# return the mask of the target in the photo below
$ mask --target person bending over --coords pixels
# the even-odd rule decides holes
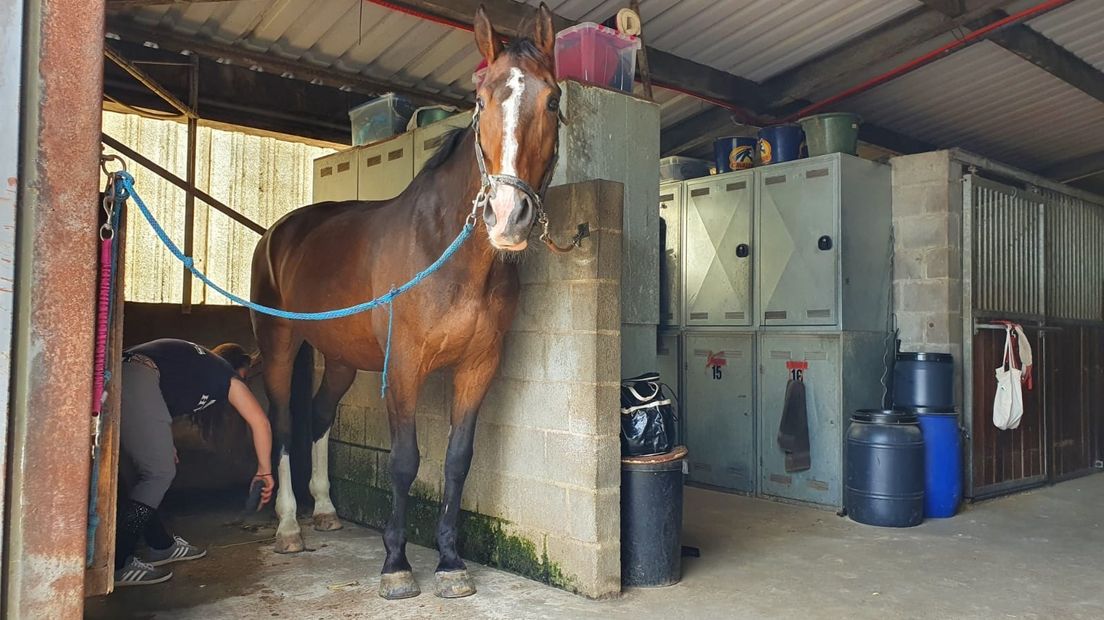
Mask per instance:
[[[115,572],[115,586],[147,585],[167,581],[173,574],[164,565],[174,562],[198,559],[206,555],[206,551],[165,530],[158,509],[176,474],[176,457],[171,426],[173,417],[196,414],[228,402],[250,427],[258,464],[254,479],[263,481],[261,507],[271,499],[274,485],[271,469],[271,428],[266,414],[243,380],[251,362],[249,355],[237,344],[227,343],[210,350],[187,341],[174,339],[159,339],[127,349],[123,354],[120,432],[120,452],[135,465],[138,479],[118,509]],[[134,556],[137,544],[143,537],[149,549],[142,559]]]

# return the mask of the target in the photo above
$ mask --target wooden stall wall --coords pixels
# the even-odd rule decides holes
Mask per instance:
[[[1003,431],[996,428],[992,421],[993,402],[996,388],[995,369],[1001,365],[1006,335],[1002,330],[979,330],[973,338],[973,410],[975,415],[972,440],[973,478],[974,497],[979,498],[999,494],[1014,488],[1033,486],[1044,482],[1046,477],[1044,403],[1042,382],[1037,380],[1041,369],[1035,368],[1037,378],[1034,390],[1024,390],[1024,413],[1020,426],[1014,430]],[[1025,331],[1038,357],[1043,356],[1040,347],[1040,332],[1037,328],[1025,327]]]

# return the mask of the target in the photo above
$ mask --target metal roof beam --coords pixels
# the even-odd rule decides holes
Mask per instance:
[[[1022,23],[998,31],[989,36],[990,40],[1011,52],[1038,66],[1054,76],[1100,101],[1104,102],[1104,74],[1093,66],[1055,42]]]
[[[962,12],[953,18],[929,6],[915,9],[878,27],[831,51],[764,82],[767,92],[773,94],[769,103],[772,108],[783,106],[828,88],[842,89],[855,83],[864,77],[863,72],[888,59],[927,43],[1012,2],[1012,0],[962,0]],[[932,5],[948,5],[952,3],[930,0]]]
[[[1041,175],[1063,183],[1068,183],[1099,175],[1104,173],[1104,151],[1100,151],[1052,165],[1040,171]]]
[[[726,136],[739,127],[754,127],[740,122],[728,111],[718,107],[714,107],[682,121],[663,131],[661,137],[661,156],[677,155],[707,145],[716,137]],[[935,150],[937,146],[877,125],[864,123],[860,129],[859,140],[895,152],[905,154],[925,152]]]
[[[672,54],[649,46],[647,52],[652,80],[655,85],[700,95],[751,110],[761,110],[766,107],[767,98],[762,87],[755,82]],[[511,0],[389,0],[388,4],[403,8],[415,14],[420,14],[470,27],[477,10],[481,4],[499,33],[511,38],[527,35],[526,26],[534,14],[533,7]],[[554,26],[557,31],[576,25],[576,21],[553,15]]]
[[[108,11],[113,11],[151,6],[180,5],[187,5],[195,3],[208,2],[220,2],[225,0],[105,0],[105,6]]]

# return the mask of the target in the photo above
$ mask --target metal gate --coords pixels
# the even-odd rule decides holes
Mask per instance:
[[[1104,347],[1101,330],[1090,328],[1104,318],[1104,207],[1051,190],[1025,190],[969,174],[963,178],[963,323],[966,334],[963,365],[973,379],[965,382],[966,401],[973,408],[966,421],[972,436],[967,482],[970,497],[984,497],[1083,473],[1099,458],[1093,397],[1084,389],[1095,372],[1093,350]],[[1024,392],[1024,422],[1013,431],[998,431],[990,421],[995,385],[992,371],[1002,364],[1003,327],[991,323],[995,319],[1011,319],[1023,323],[1035,354],[1034,390]]]

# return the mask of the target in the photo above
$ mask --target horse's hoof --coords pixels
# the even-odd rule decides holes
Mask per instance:
[[[290,535],[277,535],[274,547],[275,553],[284,554],[298,553],[304,550],[304,543],[301,534],[298,533]]]
[[[455,571],[439,571],[435,573],[436,591],[437,596],[443,598],[460,598],[469,596],[476,593],[476,589],[473,582],[466,569]]]
[[[410,598],[420,595],[421,591],[411,571],[401,571],[394,573],[385,573],[381,575],[379,590],[379,596],[388,600],[396,600]]]
[[[313,529],[317,531],[332,531],[339,530],[343,528],[342,524],[335,513],[313,514]]]

